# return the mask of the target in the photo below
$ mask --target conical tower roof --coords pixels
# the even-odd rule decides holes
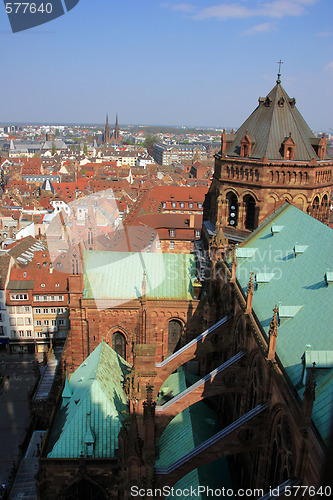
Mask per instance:
[[[225,152],[226,156],[241,157],[241,141],[247,135],[252,143],[249,158],[258,159],[265,157],[271,160],[283,160],[283,149],[282,144],[290,136],[295,144],[294,161],[309,161],[313,158],[317,160],[320,159],[313,146],[318,144],[318,140],[296,107],[296,99],[290,98],[280,83],[280,78],[278,78],[277,83],[271,91],[265,98],[259,96],[259,105],[241,126],[238,130],[233,141],[227,147]]]

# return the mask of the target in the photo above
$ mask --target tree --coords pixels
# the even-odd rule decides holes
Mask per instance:
[[[158,137],[148,134],[143,144],[143,146],[147,148],[149,154],[151,155],[153,154],[153,150],[154,144],[158,142]]]
[[[54,140],[52,143],[52,156],[54,156],[56,152],[56,146]]]

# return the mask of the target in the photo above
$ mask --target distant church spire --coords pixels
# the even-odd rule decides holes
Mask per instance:
[[[116,113],[116,118],[115,127],[114,131],[113,136],[116,141],[119,140],[120,136],[119,126],[118,121],[118,116]]]
[[[111,139],[111,143],[115,145],[115,144],[119,144],[120,138],[120,133],[118,121],[118,116],[116,113],[116,117],[115,126],[112,135]]]
[[[103,143],[105,144],[109,143],[111,138],[111,134],[108,119],[108,113],[106,116],[106,122],[104,134]]]

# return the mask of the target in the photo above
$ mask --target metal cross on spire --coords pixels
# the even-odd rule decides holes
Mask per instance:
[[[281,58],[279,62],[278,60],[279,69],[277,77],[278,76],[276,83],[280,84],[281,82],[281,78],[280,80],[281,74],[281,64],[283,64],[283,61],[282,63]]]

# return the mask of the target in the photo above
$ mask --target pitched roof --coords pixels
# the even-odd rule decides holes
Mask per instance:
[[[11,256],[6,253],[2,253],[4,254],[0,254],[0,290],[4,290],[6,282],[10,268],[10,264]]]
[[[146,296],[150,299],[158,298],[188,300],[192,300],[192,282],[194,278],[195,269],[193,256],[189,254],[171,254],[135,252],[84,251],[84,298],[97,299],[109,299],[132,300],[142,297],[142,284],[144,271],[146,275],[146,281],[147,285]],[[173,279],[176,274],[177,279]]]
[[[97,347],[72,375],[68,383],[64,387],[62,405],[57,415],[51,435],[48,451],[48,458],[79,458],[81,454],[86,454],[86,448],[87,440],[94,438],[93,454],[94,458],[116,457],[118,447],[118,436],[123,419],[127,413],[127,400],[123,387],[123,383],[130,370],[130,365],[124,360],[110,347],[102,341]]]
[[[21,263],[26,263],[32,260],[34,255],[34,251],[40,250],[44,248],[44,246],[40,240],[38,240],[31,236],[26,237],[13,243],[7,251],[8,254]]]
[[[312,145],[312,143],[316,138],[295,105],[296,101],[290,98],[280,83],[277,83],[266,98],[259,98],[259,105],[241,126],[236,133],[232,142],[226,149],[225,154],[232,157],[236,156],[240,157],[241,141],[247,133],[254,142],[249,157],[259,159],[266,157],[272,160],[283,160],[282,143],[290,134],[296,145],[295,148],[294,161],[309,161],[314,158],[319,159]]]
[[[326,272],[332,269],[333,232],[330,228],[293,206],[286,203],[261,224],[243,243],[239,249],[237,261],[237,278],[245,294],[251,269],[256,274],[272,274],[273,278],[265,282],[260,281],[254,291],[253,306],[255,313],[267,334],[273,314],[272,310],[276,304],[290,315],[281,314],[276,347],[276,352],[289,378],[298,391],[299,397],[303,396],[304,386],[301,382],[303,375],[303,364],[301,359],[305,351],[333,351],[332,320],[333,286],[326,284],[325,277]],[[333,406],[333,368],[316,369],[316,398],[313,411],[313,421],[324,440],[328,440]],[[295,255],[295,246],[303,246],[303,252]],[[279,232],[272,233],[272,225],[281,227]]]

